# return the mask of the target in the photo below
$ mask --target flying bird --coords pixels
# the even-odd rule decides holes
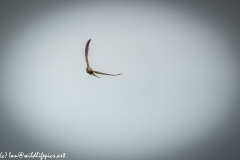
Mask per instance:
[[[110,74],[104,73],[97,71],[91,69],[89,65],[88,58],[88,54],[89,46],[91,39],[89,39],[86,45],[85,50],[85,57],[87,65],[86,72],[91,75],[93,75],[99,78],[101,78],[96,75],[97,74],[108,75],[113,76],[122,75],[120,74]]]

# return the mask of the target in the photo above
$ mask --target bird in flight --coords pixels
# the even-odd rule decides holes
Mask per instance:
[[[120,74],[110,74],[104,73],[97,71],[91,69],[89,65],[88,58],[88,54],[89,46],[91,39],[89,39],[86,45],[85,50],[85,57],[87,65],[86,72],[91,75],[93,75],[99,78],[101,78],[96,75],[97,74],[108,75],[113,76],[122,75]]]

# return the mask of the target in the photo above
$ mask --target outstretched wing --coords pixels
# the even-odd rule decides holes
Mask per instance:
[[[110,74],[104,73],[97,71],[93,71],[93,72],[98,74],[107,75],[113,76],[122,75],[120,74]]]
[[[87,65],[87,67],[89,67],[88,56],[89,44],[91,40],[90,38],[86,44],[85,51],[85,57]]]

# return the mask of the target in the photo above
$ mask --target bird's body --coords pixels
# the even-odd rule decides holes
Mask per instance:
[[[92,70],[89,65],[88,58],[88,56],[89,44],[91,40],[90,38],[86,45],[85,50],[85,57],[87,65],[86,72],[91,75],[93,75],[99,78],[101,78],[96,75],[97,74],[108,75],[113,76],[122,75],[120,74],[110,74],[104,73],[97,71]]]
[[[87,73],[91,75],[93,74],[93,70],[89,67],[87,67],[86,70]]]

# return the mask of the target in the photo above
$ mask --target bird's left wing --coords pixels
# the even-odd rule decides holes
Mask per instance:
[[[89,45],[91,40],[90,38],[86,44],[85,51],[85,57],[87,65],[87,67],[89,67],[88,56]]]

